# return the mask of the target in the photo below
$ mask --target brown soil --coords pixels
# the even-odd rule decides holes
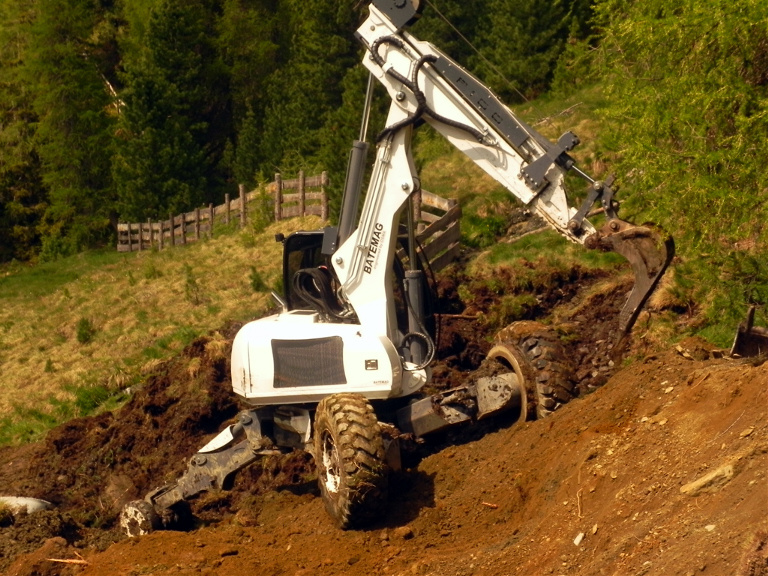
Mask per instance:
[[[595,274],[579,271],[542,296],[534,317],[555,319],[571,359],[578,367],[572,378],[581,395],[548,419],[515,424],[500,419],[440,435],[421,447],[410,468],[392,477],[388,515],[368,530],[339,531],[323,510],[310,457],[300,453],[272,457],[239,473],[231,491],[208,493],[191,502],[193,527],[185,531],[163,531],[132,540],[120,536],[114,525],[122,504],[179,475],[189,457],[236,414],[238,406],[229,388],[227,339],[202,338],[156,372],[121,411],[73,421],[52,431],[41,444],[0,449],[0,493],[49,499],[56,508],[11,521],[0,514],[0,571],[8,575],[271,574],[429,574],[450,576],[515,574],[620,575],[768,575],[768,362],[725,359],[704,341],[690,339],[667,351],[648,352],[636,341],[617,351],[613,323],[629,285],[619,277],[608,290],[594,291]],[[493,295],[479,293],[471,309],[461,308],[450,295],[462,277],[445,277],[441,291],[454,308],[443,318],[435,385],[463,383],[491,346],[492,329],[481,320],[494,304]],[[223,333],[230,340],[238,328],[233,325]]]

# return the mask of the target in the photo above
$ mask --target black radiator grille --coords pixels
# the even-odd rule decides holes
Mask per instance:
[[[343,339],[337,335],[332,337],[301,340],[272,340],[272,347],[274,362],[274,388],[284,388],[311,386],[338,385],[347,383],[343,363]]]

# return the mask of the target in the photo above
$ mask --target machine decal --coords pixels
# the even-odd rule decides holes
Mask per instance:
[[[366,360],[365,363],[365,369],[368,371],[378,370],[378,362],[377,358],[372,360]]]
[[[372,272],[384,234],[384,227],[382,223],[377,223],[374,228],[369,244],[364,266],[364,271],[369,274]]]

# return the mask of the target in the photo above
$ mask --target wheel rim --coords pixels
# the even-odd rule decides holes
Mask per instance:
[[[337,494],[341,483],[341,473],[338,455],[338,451],[332,436],[328,432],[324,432],[322,439],[322,462],[323,466],[322,475],[325,487],[329,494]]]
[[[514,420],[517,422],[525,421],[528,416],[528,392],[527,387],[528,381],[522,370],[518,359],[514,350],[504,344],[498,344],[489,351],[487,359],[495,364],[499,369],[498,376],[507,378],[510,385],[511,392],[507,408],[511,413],[516,414]]]

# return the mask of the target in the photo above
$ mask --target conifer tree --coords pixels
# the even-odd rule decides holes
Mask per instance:
[[[271,77],[265,109],[263,147],[265,168],[277,170],[281,167],[292,170],[300,166],[315,169],[322,138],[322,130],[327,128],[328,113],[341,105],[341,84],[347,70],[357,64],[358,48],[352,35],[359,19],[344,0],[288,0],[280,3],[279,20],[287,25],[278,41],[283,60],[279,73]]]
[[[213,198],[211,188],[216,182],[215,169],[224,150],[228,126],[226,111],[227,78],[218,58],[214,44],[215,19],[210,4],[204,0],[160,0],[151,13],[145,36],[146,49],[135,61],[126,63],[125,84],[119,134],[118,150],[113,160],[113,171],[118,192],[121,218],[134,221],[189,210]]]
[[[572,23],[571,0],[555,0],[551,2],[541,2],[537,0],[489,0],[484,23],[480,28],[479,38],[480,50],[484,57],[476,64],[480,74],[506,102],[518,102],[524,98],[534,98],[546,90],[551,83],[555,67],[570,32]]]
[[[36,18],[30,27],[31,39],[24,65],[24,80],[33,91],[32,105],[37,120],[34,138],[35,149],[40,159],[42,181],[49,192],[49,205],[42,220],[43,256],[50,258],[74,252],[109,236],[112,205],[111,184],[109,165],[110,137],[113,119],[110,115],[111,96],[105,82],[104,69],[109,66],[105,59],[110,53],[112,43],[109,22],[109,11],[98,2],[91,0],[49,0],[36,5]]]
[[[0,3],[0,124],[2,128],[0,132],[0,262],[12,259],[26,260],[34,256],[39,247],[40,237],[39,226],[41,218],[47,207],[47,192],[42,183],[40,162],[33,145],[35,116],[32,106],[31,95],[20,74],[29,42],[29,25],[33,17],[31,2],[17,1]]]
[[[227,68],[230,79],[230,105],[232,127],[227,158],[234,184],[254,185],[260,171],[262,134],[266,90],[270,76],[275,70],[278,47],[275,41],[277,0],[263,0],[254,3],[243,0],[225,0],[218,28],[218,44],[222,59]]]

